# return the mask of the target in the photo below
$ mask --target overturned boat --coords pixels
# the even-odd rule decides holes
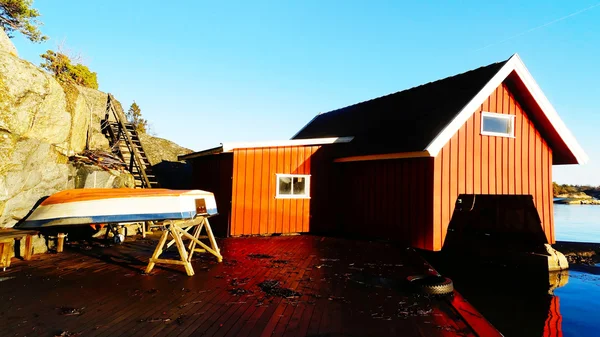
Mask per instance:
[[[47,227],[111,223],[119,223],[143,221],[176,220],[193,219],[198,216],[211,216],[217,214],[217,207],[213,193],[200,190],[141,189],[120,188],[116,189],[75,189],[62,191],[54,194],[42,201],[39,205],[26,219],[15,226],[17,228],[43,228]]]

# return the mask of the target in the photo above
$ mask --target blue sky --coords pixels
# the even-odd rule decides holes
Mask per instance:
[[[70,1],[35,0],[34,5],[42,14],[43,32],[52,39],[44,44],[32,44],[19,37],[13,39],[22,58],[39,65],[40,54],[62,42],[74,53],[81,53],[87,66],[97,72],[101,90],[112,93],[127,107],[135,100],[158,135],[195,150],[216,146],[221,142],[275,139],[288,139],[316,114],[411,87],[504,59],[517,52],[590,158],[588,165],[555,167],[554,178],[556,182],[600,185],[600,115],[597,100],[600,96],[600,5],[556,22],[552,21],[596,5],[598,1],[461,1],[454,4],[446,1],[429,1],[409,4],[396,1],[251,1],[238,2],[176,1],[169,8],[164,1]]]

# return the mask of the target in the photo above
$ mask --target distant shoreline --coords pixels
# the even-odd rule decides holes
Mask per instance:
[[[572,205],[600,205],[600,200],[589,197],[587,198],[571,198],[567,197],[563,198],[559,198],[555,197],[553,202],[557,204]]]

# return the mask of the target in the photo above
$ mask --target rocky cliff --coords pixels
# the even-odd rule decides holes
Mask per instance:
[[[152,136],[145,134],[140,134],[140,139],[148,156],[148,158],[152,166],[152,171],[156,176],[160,187],[175,189],[190,189],[195,187],[192,184],[192,169],[190,164],[183,162],[179,162],[177,158],[180,155],[191,153],[192,150],[182,147],[171,141],[157,137]]]
[[[4,30],[0,27],[0,50],[7,52],[15,56],[18,56],[17,50],[11,41],[9,37],[5,34]]]
[[[54,78],[32,64],[17,57],[15,47],[0,29],[0,227],[11,227],[26,215],[39,199],[60,190],[78,187],[91,187],[92,182],[95,187],[109,187],[132,186],[131,176],[127,173],[98,170],[94,168],[73,165],[68,161],[68,157],[85,149],[108,149],[108,142],[100,131],[100,119],[104,117],[107,94],[94,90],[72,85],[62,86]]]
[[[16,48],[0,27],[0,227],[11,227],[26,216],[39,199],[64,189],[93,187],[102,188],[134,187],[133,177],[129,173],[114,170],[108,171],[96,166],[69,162],[69,157],[86,149],[97,150],[109,150],[109,143],[101,131],[101,120],[105,118],[107,94],[93,89],[57,82],[53,77],[29,62],[18,58]],[[163,187],[186,188],[192,170],[184,163],[177,162],[177,156],[191,151],[165,139],[142,134],[141,141]],[[115,108],[123,110],[121,104],[116,100]]]
[[[139,136],[150,162],[152,166],[159,164],[164,161],[174,162],[178,161],[177,156],[187,154],[193,152],[192,150],[182,147],[175,143],[166,139],[161,138],[142,133]]]

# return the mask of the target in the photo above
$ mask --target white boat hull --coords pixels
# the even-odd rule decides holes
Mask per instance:
[[[172,219],[192,219],[198,215],[211,216],[218,213],[214,195],[210,192],[197,190],[181,191],[156,189],[156,194],[149,191],[140,192],[136,190],[122,189],[109,190],[105,189],[87,189],[83,191],[73,190],[60,192],[43,201],[26,220],[17,225],[18,228],[35,228],[56,226],[135,222],[140,221],[154,221]]]

